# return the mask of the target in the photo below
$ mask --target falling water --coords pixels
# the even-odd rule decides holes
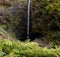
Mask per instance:
[[[30,23],[30,4],[31,0],[28,0],[28,15],[27,26],[27,38],[29,38],[29,29],[30,25],[29,27]]]

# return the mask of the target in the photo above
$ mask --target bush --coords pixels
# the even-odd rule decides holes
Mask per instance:
[[[37,43],[33,42],[31,42],[25,43],[27,42],[23,43],[18,41],[13,41],[5,39],[3,40],[4,39],[0,39],[0,57],[60,57],[60,47],[55,49],[51,48],[53,49],[48,49],[45,47],[46,48],[39,47]]]
[[[59,34],[60,36],[60,20],[59,22],[60,18],[60,5],[59,7],[60,3],[60,0],[51,0],[53,1],[49,0],[37,0],[39,1],[35,0],[32,0],[31,5],[31,25],[32,23],[31,28],[31,33],[33,37],[34,38],[35,37],[36,38],[42,38],[40,37],[47,39],[47,41],[50,40],[48,41],[52,40],[56,39],[54,40],[59,40],[60,41],[59,37],[60,38]],[[37,37],[37,36],[38,36],[39,37]]]

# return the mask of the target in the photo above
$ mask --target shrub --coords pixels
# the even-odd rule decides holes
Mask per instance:
[[[60,57],[60,47],[55,49],[51,48],[52,49],[48,49],[45,47],[46,48],[39,47],[37,43],[33,42],[31,42],[25,43],[27,42],[23,43],[18,41],[13,41],[5,39],[3,40],[4,39],[0,39],[0,57]]]
[[[48,41],[53,40],[59,40],[60,41],[60,39],[58,38],[60,38],[59,34],[60,36],[60,20],[59,22],[60,18],[59,15],[60,17],[60,9],[59,11],[60,7],[59,4],[60,6],[60,0],[37,0],[39,1],[35,0],[32,0],[31,5],[31,25],[32,23],[31,28],[31,33],[33,38],[36,37],[37,38],[42,38],[40,37],[47,39],[47,41],[50,40]],[[37,36],[38,34],[38,37]]]

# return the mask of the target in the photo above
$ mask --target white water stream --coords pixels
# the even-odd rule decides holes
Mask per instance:
[[[29,38],[29,34],[30,28],[30,4],[31,0],[28,0],[28,16],[27,20],[28,18],[27,23],[27,38]]]

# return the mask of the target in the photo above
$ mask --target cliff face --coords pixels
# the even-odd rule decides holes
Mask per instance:
[[[57,39],[57,37],[60,41],[59,37],[60,38],[59,34],[60,36],[60,0],[51,0],[53,1],[49,0],[32,0],[31,3],[31,12],[30,19],[31,17],[30,22],[31,20],[30,24],[31,30],[30,29],[30,34],[31,38],[42,38],[50,40],[51,39],[52,40],[53,39]],[[14,32],[18,38],[20,37],[21,39],[24,35],[24,39],[26,37],[26,33],[27,23],[27,0],[1,0],[0,3],[0,23],[2,24],[6,24],[7,30],[11,32]]]
[[[25,4],[27,4],[26,0],[1,0],[0,3],[0,24],[3,25],[3,24],[7,26],[6,27],[7,31],[11,31],[9,32],[16,34],[17,37],[23,37],[24,34],[25,36],[26,32],[26,28],[27,24],[26,25],[27,21],[27,5]],[[24,20],[24,21],[23,22],[23,20]],[[22,35],[22,36],[21,36],[21,35]]]
[[[13,7],[22,9],[24,5],[25,3],[26,5],[25,1],[21,0],[0,0],[0,16],[4,15],[5,14],[9,14],[7,13],[8,12],[13,10],[12,9],[13,8],[15,8]],[[6,12],[6,10],[8,11]],[[16,9],[13,9],[14,10]]]

